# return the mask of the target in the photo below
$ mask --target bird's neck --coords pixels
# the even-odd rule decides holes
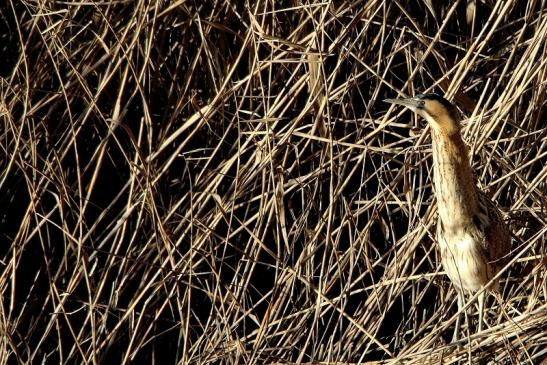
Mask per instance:
[[[473,174],[469,162],[468,149],[463,141],[459,132],[449,135],[436,131],[432,128],[432,139],[435,193],[437,198],[439,216],[445,228],[457,229],[472,223],[473,216],[477,210],[478,204],[478,199]]]

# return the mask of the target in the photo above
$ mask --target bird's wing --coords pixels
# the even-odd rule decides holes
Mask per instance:
[[[481,191],[479,194],[479,210],[478,217],[483,225],[484,238],[482,241],[482,245],[486,255],[491,263],[498,267],[504,266],[508,262],[511,249],[511,235],[509,230],[502,217],[500,212],[494,203]]]

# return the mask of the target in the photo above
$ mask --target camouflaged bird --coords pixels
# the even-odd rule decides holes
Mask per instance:
[[[498,280],[489,283],[508,262],[511,245],[511,234],[497,207],[475,184],[474,175],[469,162],[468,149],[461,137],[459,118],[455,107],[444,98],[436,94],[422,94],[413,98],[401,99],[387,99],[386,102],[405,106],[425,119],[431,127],[434,175],[434,187],[438,210],[437,239],[440,249],[442,264],[448,276],[458,292],[458,308],[464,308],[464,291],[474,292],[481,291],[478,298],[479,306],[479,333],[482,329],[485,294],[485,289],[497,290]],[[460,324],[460,316],[457,317],[453,340],[457,340]]]

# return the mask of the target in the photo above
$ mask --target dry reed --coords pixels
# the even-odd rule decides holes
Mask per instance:
[[[458,1],[448,7],[432,1],[255,1],[136,1],[90,2],[11,0],[1,6],[2,64],[0,91],[0,174],[1,363],[82,363],[309,364],[445,364],[482,359],[489,363],[538,364],[547,357],[546,251],[547,223],[547,9],[544,1]],[[502,275],[502,296],[489,298],[488,329],[476,334],[473,314],[460,344],[449,343],[456,316],[455,291],[443,273],[434,240],[435,205],[431,185],[430,141],[427,129],[409,113],[380,102],[384,98],[434,91],[444,93],[462,108],[465,140],[470,144],[478,183],[501,206],[515,236],[514,256]]]

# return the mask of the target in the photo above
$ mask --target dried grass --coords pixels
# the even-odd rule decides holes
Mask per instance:
[[[433,1],[275,2],[183,1],[83,2],[12,0],[1,7],[3,68],[0,90],[0,149],[2,168],[0,177],[1,287],[2,293],[0,359],[1,363],[152,363],[240,364],[289,363],[445,364],[482,359],[490,363],[539,363],[547,357],[546,251],[547,191],[547,10],[543,1],[460,1],[446,8]],[[467,336],[459,344],[449,343],[456,317],[455,292],[443,273],[434,240],[435,202],[431,187],[430,141],[427,129],[409,113],[381,102],[382,98],[428,91],[444,92],[460,106],[478,182],[503,209],[515,235],[514,258],[502,274],[502,297],[489,299],[488,328],[476,334],[474,325],[462,328]]]

